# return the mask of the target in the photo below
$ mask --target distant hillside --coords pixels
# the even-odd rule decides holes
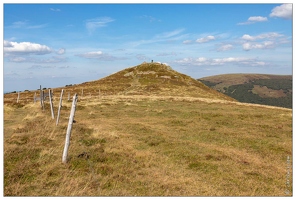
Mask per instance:
[[[278,75],[256,74],[223,74],[225,75],[220,75],[205,77],[198,80],[210,87],[237,100],[241,102],[269,105],[290,108],[292,108],[292,75]]]

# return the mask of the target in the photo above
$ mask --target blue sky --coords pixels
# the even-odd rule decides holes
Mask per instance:
[[[175,70],[195,78],[228,73],[255,73],[292,75],[292,4],[147,4],[14,4],[4,3],[3,8],[3,36],[4,40],[3,57],[3,91],[18,91],[38,89],[40,85],[47,88],[61,87],[70,84],[76,84],[101,78],[126,68],[135,66],[143,62],[158,62],[167,63]]]

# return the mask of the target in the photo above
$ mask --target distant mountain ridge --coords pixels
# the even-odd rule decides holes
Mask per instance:
[[[290,108],[292,108],[292,75],[254,74],[224,74],[220,75],[212,76],[197,79],[206,85],[241,102],[269,105]]]

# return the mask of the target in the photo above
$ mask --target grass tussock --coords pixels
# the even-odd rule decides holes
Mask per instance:
[[[292,110],[238,105],[234,103],[211,101],[191,98],[144,96],[126,97],[121,95],[94,99],[90,98],[81,98],[78,103],[73,126],[67,164],[62,164],[62,156],[71,103],[64,101],[58,126],[51,118],[49,107],[42,111],[39,104],[30,103],[20,107],[8,103],[4,105],[4,196],[283,196],[292,196],[292,180],[287,186],[287,156],[292,156]],[[56,114],[58,102],[54,102]]]

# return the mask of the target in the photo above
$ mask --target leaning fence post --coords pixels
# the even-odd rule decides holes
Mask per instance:
[[[60,99],[59,105],[57,118],[56,125],[58,125],[60,115],[60,111],[62,106],[62,98],[63,94],[63,90],[62,88]]]
[[[74,118],[76,107],[76,105],[78,97],[76,93],[73,97],[73,100],[70,114],[68,126],[66,136],[64,149],[63,153],[62,160],[63,163],[67,163],[67,158],[68,150],[70,143],[70,139],[72,126],[73,124]]]
[[[54,114],[53,107],[52,98],[51,91],[49,88],[49,98],[50,102],[51,112],[52,119],[54,119]]]

